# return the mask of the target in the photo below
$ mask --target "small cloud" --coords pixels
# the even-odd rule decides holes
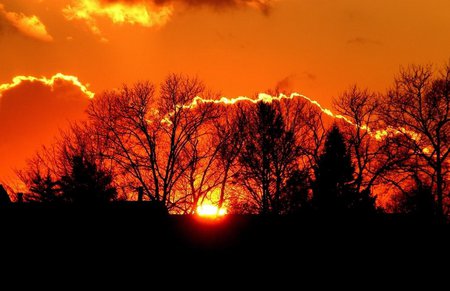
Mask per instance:
[[[307,71],[305,71],[299,74],[291,74],[280,80],[275,84],[276,91],[285,92],[292,92],[295,88],[295,83],[298,83],[299,81],[306,80],[312,81],[316,80],[317,76],[312,73]]]
[[[312,80],[316,80],[317,76],[314,74],[310,72],[305,71],[306,72],[304,72],[301,74],[305,77],[304,78],[314,81]]]
[[[53,38],[47,31],[46,27],[36,15],[27,16],[22,13],[11,12],[6,10],[3,4],[0,4],[0,17],[5,21],[12,27],[24,35],[41,41],[49,42],[53,40]]]
[[[352,45],[379,45],[383,44],[379,41],[377,40],[374,40],[362,37],[357,37],[347,40],[347,44]]]
[[[291,91],[293,88],[293,84],[295,76],[295,74],[291,74],[280,80],[276,83],[275,87],[276,91],[285,92]]]
[[[71,36],[67,36],[66,39],[68,41],[73,41],[74,38]]]

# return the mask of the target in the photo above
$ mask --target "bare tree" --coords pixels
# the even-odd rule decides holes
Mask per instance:
[[[378,101],[375,94],[365,89],[359,89],[355,85],[341,95],[338,99],[334,101],[334,106],[341,115],[346,117],[354,124],[349,124],[346,122],[342,122],[343,133],[350,148],[354,162],[356,175],[355,179],[356,189],[358,193],[366,189],[370,192],[370,189],[380,172],[372,169],[373,161],[379,157],[378,147],[374,144],[375,139],[371,134],[371,129],[377,128],[376,116],[376,112],[378,105]],[[368,177],[368,173],[374,173],[374,177]]]
[[[96,132],[88,123],[73,123],[67,130],[61,131],[53,144],[44,147],[35,154],[32,158],[27,161],[27,167],[16,172],[21,180],[26,184],[30,192],[24,197],[27,201],[48,203],[71,202],[79,201],[79,198],[83,196],[83,204],[96,203],[98,202],[103,203],[117,199],[117,194],[115,185],[113,182],[113,176],[112,169],[105,164],[102,153],[103,147],[96,138]]]
[[[291,173],[299,167],[297,163],[300,153],[300,149],[296,143],[293,131],[287,129],[280,111],[274,104],[258,103],[255,107],[251,107],[246,110],[242,111],[239,117],[242,123],[246,124],[245,131],[245,139],[244,144],[239,156],[239,160],[241,167],[239,178],[240,181],[247,190],[260,213],[265,214],[271,213],[280,214],[282,190],[286,181]]]
[[[199,205],[203,203],[206,198],[211,202],[218,197],[211,197],[216,193],[220,183],[221,175],[221,169],[217,163],[220,148],[215,143],[215,133],[213,125],[206,122],[200,129],[192,135],[190,140],[183,151],[183,157],[187,162],[187,166],[186,170],[180,179],[180,182],[175,191],[187,194],[183,195],[178,195],[178,201],[184,200],[186,203],[177,203],[178,207],[183,207],[182,213],[195,213]]]
[[[172,74],[161,84],[158,97],[154,86],[147,82],[138,83],[131,87],[125,86],[119,91],[107,92],[92,102],[88,110],[90,119],[97,129],[103,141],[108,146],[107,155],[121,170],[121,177],[130,184],[143,187],[149,199],[163,203],[170,209],[175,207],[179,201],[175,189],[175,185],[192,165],[195,160],[186,156],[187,148],[195,143],[194,139],[203,124],[214,117],[212,104],[200,104],[196,106],[190,106],[193,98],[201,94],[208,95],[203,84],[200,80]]]
[[[351,87],[341,95],[338,99],[334,101],[334,106],[339,113],[348,120],[341,123],[342,130],[347,143],[350,149],[355,168],[355,177],[354,182],[357,193],[364,193],[370,196],[373,187],[382,181],[387,182],[386,178],[411,156],[395,147],[398,142],[397,136],[387,136],[383,135],[386,126],[380,119],[379,113],[380,105],[379,96],[367,89],[360,89],[356,85]],[[394,175],[399,175],[398,170]]]
[[[327,133],[327,122],[324,118],[324,114],[315,106],[310,104],[306,104],[302,111],[299,112],[300,117],[299,124],[302,125],[297,131],[297,140],[301,153],[299,161],[300,163],[300,168],[303,172],[307,173],[306,178],[308,184],[313,186],[316,179],[314,168],[319,164],[320,157],[325,141]],[[311,195],[313,189],[310,189]]]
[[[239,106],[236,110],[230,110],[228,107],[222,110],[221,118],[216,121],[215,124],[216,138],[215,147],[218,151],[218,159],[217,166],[220,170],[221,177],[220,182],[220,191],[218,203],[218,211],[223,207],[226,197],[227,186],[233,179],[239,171],[238,158],[244,144],[244,132],[246,124],[244,119],[238,117],[238,113],[242,110]]]
[[[439,220],[444,220],[444,201],[448,198],[447,185],[449,171],[450,137],[450,65],[446,66],[438,75],[433,70],[431,66],[419,66],[413,65],[401,70],[400,75],[396,78],[394,86],[386,95],[383,105],[383,117],[385,121],[397,134],[402,136],[401,145],[417,158],[417,165],[420,166],[420,171],[429,178],[436,198],[436,213]]]
[[[314,179],[314,168],[319,158],[326,132],[322,114],[319,108],[300,98],[276,101],[269,105],[263,104],[244,106],[240,107],[228,133],[223,135],[228,142],[224,144],[224,157],[225,165],[231,165],[230,175],[223,176],[224,178],[231,177],[232,187],[228,190],[234,194],[229,198],[235,208],[242,212],[268,212],[280,214],[299,211],[295,207],[305,207],[312,194],[311,186]],[[270,107],[275,114],[259,112],[257,107],[266,105]]]

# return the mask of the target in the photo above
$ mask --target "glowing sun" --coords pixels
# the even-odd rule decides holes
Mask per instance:
[[[224,208],[218,209],[218,207],[214,205],[208,204],[204,204],[197,207],[197,214],[202,217],[214,218],[218,217],[222,217],[226,215],[227,213],[227,209]]]

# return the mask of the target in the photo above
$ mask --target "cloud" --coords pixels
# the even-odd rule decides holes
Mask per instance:
[[[74,4],[68,6],[63,9],[64,16],[69,20],[82,20],[86,22],[93,33],[100,36],[102,35],[101,31],[97,23],[97,18],[103,17],[108,19],[117,24],[135,24],[147,27],[160,26],[165,24],[169,19],[172,13],[172,6],[159,5],[151,2],[143,1],[117,1],[95,0],[77,0],[72,3]],[[107,40],[102,37],[103,42]]]
[[[284,92],[290,92],[294,91],[296,83],[297,83],[301,80],[305,80],[312,81],[316,80],[316,75],[310,72],[306,71],[303,72],[299,74],[291,74],[280,80],[276,83],[275,87],[277,91]]]
[[[377,40],[374,40],[362,37],[357,37],[347,40],[347,44],[352,45],[368,45],[366,44],[373,45],[381,45],[381,42]]]
[[[275,87],[277,91],[284,92],[292,91],[293,87],[294,80],[295,76],[296,75],[292,74],[288,76],[287,76],[276,83]]]
[[[78,88],[81,92],[87,96],[92,99],[95,94],[87,89],[87,85],[82,84],[77,77],[73,76],[65,75],[61,73],[58,73],[50,78],[42,77],[41,78],[32,76],[17,76],[13,78],[12,83],[0,84],[0,98],[2,97],[3,93],[21,85],[28,82],[32,83],[36,82],[37,83],[41,83],[53,89],[58,86],[61,82],[65,82],[69,83]]]
[[[48,33],[46,27],[36,15],[27,16],[22,13],[10,12],[6,10],[3,4],[0,4],[0,18],[4,20],[10,26],[14,28],[21,33],[26,36],[42,41],[49,42],[53,40],[52,36]]]
[[[27,158],[33,155],[40,146],[52,142],[55,135],[71,121],[84,118],[84,112],[93,93],[75,77],[58,74],[50,78],[43,78],[19,76],[14,78],[11,83],[0,84],[0,181],[14,177],[13,169],[23,167]]]
[[[306,71],[305,71],[302,73],[303,79],[307,79],[308,80],[313,81],[317,79],[317,76],[314,74],[310,72]]]
[[[106,18],[116,24],[127,24],[140,25],[146,27],[155,27],[165,25],[173,15],[175,10],[190,7],[209,7],[219,11],[225,9],[231,8],[250,7],[259,10],[268,15],[273,2],[278,0],[72,0],[72,4],[66,6],[62,11],[67,20],[81,20],[87,23],[91,31],[97,35],[102,36],[102,32],[98,24],[98,18]]]
[[[192,7],[198,7],[202,6],[211,7],[220,10],[227,8],[235,8],[248,7],[257,9],[261,11],[266,14],[269,12],[272,5],[276,0],[154,0],[155,3],[162,5],[174,4],[178,4],[187,6]]]
[[[183,5],[191,7],[197,7],[204,6],[211,7],[219,9],[228,8],[249,7],[256,8],[261,10],[265,10],[270,8],[273,2],[280,1],[278,0],[100,0],[88,1],[78,0],[78,2],[96,2],[106,6],[118,4],[122,4],[130,6],[137,5],[147,5],[166,6],[170,6],[174,5],[176,6]]]

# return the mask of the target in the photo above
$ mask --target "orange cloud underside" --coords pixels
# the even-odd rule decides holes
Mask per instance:
[[[12,79],[12,83],[0,84],[0,97],[3,91],[6,91],[21,85],[24,82],[37,82],[49,87],[53,88],[57,83],[62,82],[66,82],[71,84],[74,86],[78,87],[80,91],[90,98],[93,98],[95,94],[88,90],[87,86],[83,84],[79,81],[77,77],[73,76],[65,75],[61,73],[57,73],[50,78],[43,77],[25,76],[17,76]]]
[[[26,159],[31,157],[41,146],[50,144],[60,129],[64,129],[71,121],[82,120],[89,99],[95,95],[75,77],[61,74],[56,74],[50,78],[26,76],[18,76],[10,83],[0,85],[0,183],[4,181],[8,182],[15,181],[14,169],[19,169],[25,165]]]

